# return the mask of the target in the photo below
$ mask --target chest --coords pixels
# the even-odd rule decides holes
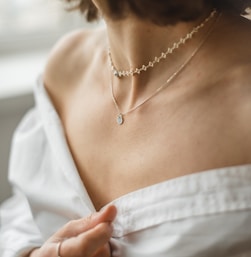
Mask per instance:
[[[247,148],[240,143],[251,139],[248,134],[240,133],[240,126],[235,112],[226,105],[222,106],[219,101],[214,103],[199,101],[185,101],[167,102],[157,99],[126,115],[123,125],[117,125],[116,120],[116,110],[111,101],[91,98],[81,102],[76,102],[69,107],[64,119],[66,134],[71,152],[78,169],[81,178],[87,190],[97,209],[114,199],[129,192],[169,179],[213,168],[242,164],[250,161],[247,156]]]

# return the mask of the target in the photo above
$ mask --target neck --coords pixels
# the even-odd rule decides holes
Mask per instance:
[[[188,23],[181,23],[171,26],[158,26],[149,22],[135,18],[130,16],[123,20],[107,22],[107,28],[111,53],[114,64],[118,70],[125,70],[134,69],[148,63],[150,61],[159,56],[161,52],[166,52],[167,48],[172,46],[174,42],[177,42],[199,24],[203,19]],[[187,41],[194,41],[186,47],[187,51],[200,40],[200,37],[196,35],[193,39]],[[178,58],[180,54],[176,54]]]
[[[180,23],[170,26],[159,26],[143,20],[131,16],[119,21],[106,21],[107,25],[107,30],[111,54],[115,67],[119,70],[128,70],[132,68],[134,69],[146,64],[158,57],[176,42],[193,30],[192,29],[200,24],[209,15],[207,14],[194,22]],[[139,95],[144,92],[149,88],[149,92],[152,92],[156,86],[160,84],[167,79],[168,74],[172,74],[175,70],[193,51],[193,49],[197,47],[207,32],[209,24],[205,24],[205,26],[191,39],[187,41],[187,43],[178,49],[165,60],[158,64],[153,68],[141,73],[142,74],[116,80],[114,79],[115,94],[120,98],[119,94],[130,101],[125,105],[132,107],[137,101],[141,101]],[[120,84],[126,84],[125,88]],[[123,101],[121,96],[120,102],[124,102]],[[130,90],[127,89],[130,84]],[[119,85],[119,91],[117,89]]]

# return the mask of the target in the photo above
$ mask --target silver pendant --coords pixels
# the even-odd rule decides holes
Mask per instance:
[[[122,125],[124,121],[123,115],[121,113],[117,115],[117,120],[116,118],[118,125]]]

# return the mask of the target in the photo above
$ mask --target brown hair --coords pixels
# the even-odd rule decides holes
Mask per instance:
[[[162,25],[171,24],[180,21],[189,21],[198,18],[206,8],[213,8],[217,9],[221,11],[228,11],[233,12],[239,14],[244,14],[247,7],[251,7],[251,0],[194,0],[192,1],[182,0],[117,0],[107,0],[110,8],[110,15],[116,19],[124,17],[125,6],[129,8],[133,13],[142,18],[150,20],[155,23]],[[72,9],[79,9],[86,17],[87,21],[92,21],[97,20],[99,16],[97,9],[91,0],[64,0],[69,3],[73,3],[77,1],[78,4]]]

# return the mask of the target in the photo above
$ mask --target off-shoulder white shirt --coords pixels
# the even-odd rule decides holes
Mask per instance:
[[[243,165],[210,170],[165,181],[127,194],[111,202],[118,208],[118,214],[114,222],[114,230],[111,245],[113,250],[112,257],[251,257],[251,165]],[[14,196],[1,206],[0,257],[18,257],[23,256],[33,248],[42,245],[44,241],[70,220],[84,217],[95,211],[93,204],[80,178],[67,144],[61,122],[40,80],[35,89],[36,107],[25,116],[16,131],[13,140],[9,174],[9,179],[13,186]]]

